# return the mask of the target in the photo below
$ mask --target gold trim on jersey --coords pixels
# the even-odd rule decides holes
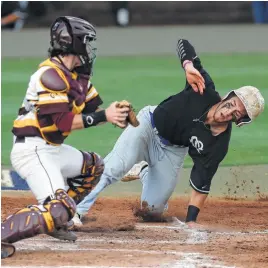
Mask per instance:
[[[72,106],[73,104],[72,113],[76,114],[80,114],[85,107],[85,102],[84,102],[79,106],[76,105],[75,101],[73,101]]]
[[[88,102],[93,99],[97,96],[99,95],[97,91],[93,85],[92,87],[88,92],[86,96],[86,102]]]
[[[14,122],[13,126],[16,128],[21,128],[30,126],[33,127],[39,128],[39,127],[38,123],[36,119],[25,119],[17,120],[17,118]]]
[[[53,125],[41,128],[42,132],[47,132],[45,133],[49,132],[53,132],[58,131],[58,129],[56,125],[54,123]]]
[[[52,142],[47,139],[46,138],[42,129],[40,126],[39,122],[38,121],[37,114],[35,113],[36,120],[38,125],[39,130],[43,139],[48,143],[52,145],[57,146],[61,145],[62,144],[57,144]],[[44,128],[46,128],[45,126]]]
[[[68,97],[66,93],[60,93],[52,92],[54,93],[49,93],[39,94],[39,100],[36,104],[37,106],[50,104],[65,103],[69,103],[69,101]]]
[[[30,127],[34,127],[38,128],[41,135],[44,140],[48,143],[52,145],[58,146],[61,144],[57,144],[50,141],[46,139],[45,134],[46,133],[57,131],[58,131],[58,129],[54,123],[53,125],[41,128],[38,121],[36,112],[34,115],[35,119],[25,119],[15,120],[13,126],[13,127],[18,128]]]
[[[68,97],[66,93],[63,93],[53,92],[51,93],[44,93],[40,94],[40,93],[38,94],[39,100],[43,101],[50,100],[57,100],[55,99],[63,100],[68,102]]]
[[[69,132],[63,132],[62,135],[66,137],[67,136],[71,133],[71,131]]]
[[[39,101],[37,104],[38,106],[43,105],[49,104],[64,103],[68,103],[68,101],[59,99],[52,100],[51,98],[51,100],[43,101]]]

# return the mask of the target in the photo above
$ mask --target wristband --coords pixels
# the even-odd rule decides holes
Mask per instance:
[[[185,70],[185,66],[188,64],[193,62],[189,60],[185,60],[183,63],[183,67]]]
[[[195,222],[200,211],[201,210],[197,207],[192,205],[189,205],[188,208],[187,216],[186,218],[186,222],[191,222],[191,221]]]
[[[82,118],[84,126],[84,128],[89,128],[87,127],[95,126],[100,123],[102,122],[106,122],[107,120],[105,112],[105,110],[103,110],[101,111],[88,114],[82,114]]]

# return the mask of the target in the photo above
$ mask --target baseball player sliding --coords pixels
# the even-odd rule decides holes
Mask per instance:
[[[199,213],[209,193],[212,179],[217,170],[220,163],[227,154],[233,122],[236,126],[242,126],[251,123],[264,110],[264,99],[258,89],[252,86],[245,86],[231,91],[222,99],[217,92],[213,81],[208,73],[203,67],[200,59],[197,55],[193,46],[187,40],[179,39],[177,46],[178,56],[185,71],[187,80],[185,88],[180,92],[167,98],[157,106],[148,106],[142,109],[137,116],[141,126],[134,128],[130,126],[126,128],[117,141],[113,149],[104,159],[105,168],[98,185],[77,207],[77,213],[74,219],[76,225],[81,224],[81,216],[85,214],[94,203],[99,193],[107,186],[119,180],[137,163],[143,161],[147,162],[138,169],[140,179],[143,185],[141,198],[142,206],[142,216],[144,220],[158,220],[167,208],[169,199],[176,185],[186,155],[188,152],[194,163],[190,177],[191,195],[186,218],[188,226],[194,228],[199,226],[196,222]],[[198,75],[200,73],[205,81],[205,89],[203,93],[202,81]],[[197,94],[198,87],[201,94]]]
[[[13,255],[15,251],[14,242],[40,234],[47,234],[59,239],[70,240],[76,240],[75,234],[68,231],[69,223],[76,211],[76,206],[92,189],[98,182],[104,168],[103,159],[97,154],[93,152],[80,151],[63,143],[66,137],[74,130],[88,128],[108,121],[122,128],[126,127],[128,119],[133,112],[129,104],[125,101],[121,103],[114,102],[105,110],[98,108],[102,101],[97,91],[89,79],[92,74],[93,63],[96,57],[96,32],[93,26],[87,21],[74,17],[60,17],[52,24],[50,35],[51,39],[50,58],[40,64],[39,68],[31,77],[23,104],[19,110],[19,114],[13,125],[14,142],[11,154],[12,166],[20,176],[26,180],[30,188],[38,201],[39,205],[31,205],[18,211],[8,217],[1,225],[1,257],[5,258]]]

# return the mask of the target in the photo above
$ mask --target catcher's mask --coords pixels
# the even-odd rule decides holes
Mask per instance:
[[[234,123],[239,127],[245,124],[249,124],[250,123],[262,113],[264,109],[265,102],[263,97],[258,89],[252,86],[245,86],[231,91],[221,100],[223,101],[233,94],[234,94],[240,99],[244,106],[248,114]]]
[[[88,22],[82,19],[75,17],[68,16],[64,16],[56,19],[54,23],[51,26],[50,33],[51,39],[50,43],[52,48],[66,54],[73,54],[78,56],[80,60],[82,65],[86,71],[91,73],[91,69],[94,62],[96,58],[97,47],[96,46],[96,31],[94,27]]]

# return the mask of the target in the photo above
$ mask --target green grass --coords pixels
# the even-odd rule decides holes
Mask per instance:
[[[136,111],[147,105],[156,105],[166,97],[179,91],[184,87],[185,81],[184,74],[175,56],[156,56],[154,57],[112,57],[98,58],[94,70],[94,76],[92,80],[104,101],[103,108],[116,100],[127,99],[133,103]],[[245,85],[253,85],[261,89],[265,99],[268,104],[268,70],[267,66],[268,54],[236,54],[230,55],[206,54],[201,56],[203,64],[211,75],[220,94],[224,95],[230,90]],[[30,76],[35,70],[41,59],[2,59],[2,134],[1,138],[2,146],[2,165],[10,165],[9,157],[12,144],[12,136],[11,132],[12,124],[25,93]],[[268,163],[268,129],[267,124],[268,112],[266,104],[266,111],[252,124],[239,129],[234,127],[229,152],[222,165],[259,164]],[[96,151],[104,156],[111,150],[122,130],[109,124],[95,128],[73,132],[65,142],[80,149]],[[191,165],[191,160],[186,158],[186,166]]]

